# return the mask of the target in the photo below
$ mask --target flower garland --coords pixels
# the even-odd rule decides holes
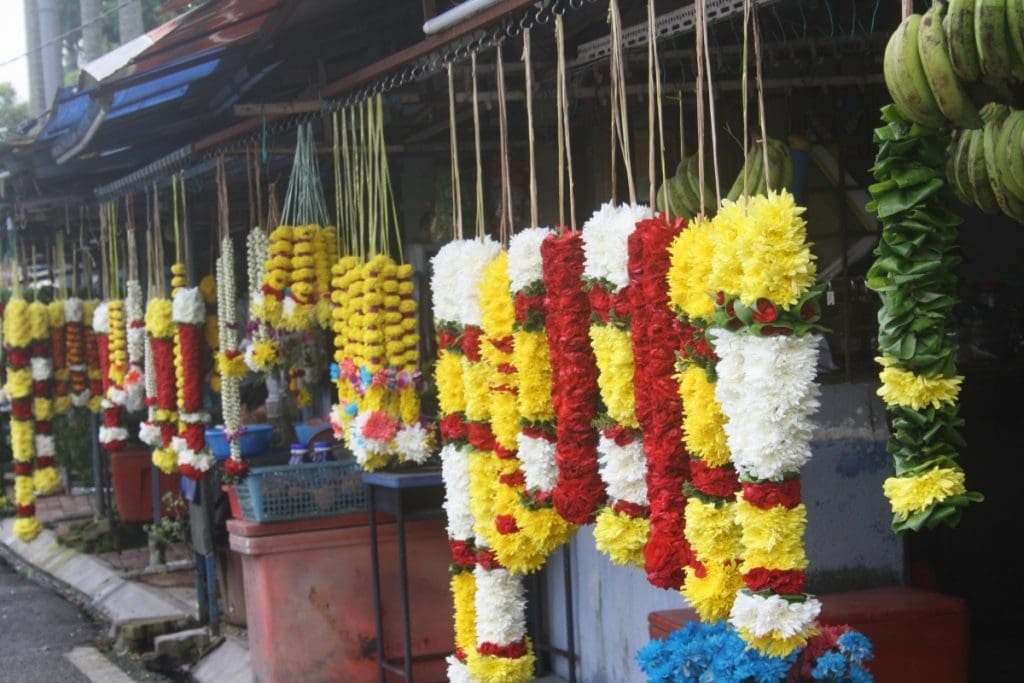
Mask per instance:
[[[337,317],[332,326],[335,332],[335,359],[338,364],[338,404],[333,412],[336,432],[343,436],[364,469],[373,470],[387,465],[394,459],[422,464],[431,456],[433,436],[424,425],[420,413],[416,303],[413,297],[412,267],[407,264],[397,265],[388,255],[377,255],[361,266],[354,257],[347,257],[336,263],[333,298],[337,304]]]
[[[692,621],[663,640],[653,640],[638,652],[636,659],[649,680],[661,683],[696,683],[700,681],[842,681],[848,683],[868,683],[874,679],[863,663],[873,658],[873,647],[864,635],[848,626],[822,627],[821,633],[813,637],[799,656],[795,653],[779,657],[766,655],[748,647],[740,637],[723,623],[704,623]]]
[[[69,373],[69,393],[72,406],[79,408],[87,407],[90,399],[89,368],[87,364],[86,337],[87,331],[83,322],[86,318],[84,301],[76,297],[71,297],[64,301],[64,311],[67,369]]]
[[[467,435],[471,449],[469,455],[469,493],[477,551],[475,575],[476,649],[468,658],[468,671],[472,680],[517,682],[531,680],[534,664],[533,649],[526,635],[526,607],[524,578],[503,565],[496,547],[499,542],[514,559],[517,543],[513,539],[521,534],[510,514],[517,496],[519,466],[513,449],[518,428],[518,410],[515,399],[515,370],[511,363],[511,335],[514,313],[508,293],[507,256],[499,252],[497,242],[474,241],[465,243],[462,275],[475,287],[463,293],[459,321],[464,325],[462,366],[466,403]]]
[[[598,412],[599,393],[597,385],[598,372],[595,357],[588,340],[588,322],[590,318],[590,303],[582,281],[584,262],[583,241],[579,232],[567,232],[561,235],[549,234],[541,245],[543,281],[546,295],[546,316],[545,321],[552,371],[552,402],[555,410],[557,442],[555,447],[558,476],[552,499],[555,507],[566,520],[575,524],[591,523],[607,496],[600,477],[597,456],[598,435],[592,424]]]
[[[799,469],[810,459],[811,416],[818,408],[818,388],[815,382],[819,337],[813,333],[819,314],[820,287],[812,288],[816,271],[807,241],[803,211],[788,192],[770,192],[766,195],[724,203],[714,220],[722,262],[708,284],[717,294],[716,327],[709,333],[719,357],[715,394],[727,419],[724,427],[732,460],[741,477],[742,494],[734,513],[741,528],[744,588],[736,594],[729,621],[747,644],[764,654],[785,658],[804,645],[817,631],[816,619],[821,603],[804,593],[806,560],[802,539],[806,525],[806,508],[800,501]]]
[[[255,320],[269,327],[278,327],[282,320],[285,296],[291,283],[293,244],[293,228],[289,226],[279,226],[271,232],[266,251],[267,257],[265,261],[262,285],[260,289],[262,296],[254,298],[251,304],[251,312]]]
[[[225,236],[221,242],[221,255],[216,263],[217,277],[218,338],[220,350],[217,356],[217,364],[222,381],[221,403],[225,437],[230,445],[230,456],[225,463],[225,472],[236,477],[244,477],[248,471],[248,466],[242,459],[239,440],[244,432],[241,421],[240,384],[248,369],[237,347],[237,322],[235,313],[236,295],[234,273],[234,251],[231,236]]]
[[[95,313],[100,304],[97,300],[90,299],[83,302],[82,325],[85,351],[88,394],[85,398],[89,409],[95,414],[99,414],[102,409],[102,404],[105,387],[105,371],[107,360],[107,343],[104,332],[104,346],[101,352],[99,340],[95,331]],[[105,311],[102,320],[107,320]]]
[[[140,427],[140,440],[153,448],[152,463],[167,475],[177,472],[177,454],[172,447],[172,439],[177,431],[177,414],[175,344],[176,330],[172,315],[172,302],[170,298],[154,297],[147,304],[144,321],[148,342],[146,356],[146,402],[149,407],[148,418]]]
[[[127,355],[128,369],[125,375],[124,388],[126,395],[126,407],[129,412],[140,412],[145,406],[145,328],[141,286],[137,280],[127,280],[126,285],[126,293],[124,304],[127,320]]]
[[[204,339],[202,327],[205,322],[205,303],[197,288],[180,288],[174,295],[172,306],[172,317],[177,326],[177,340],[180,351],[178,381],[178,413],[179,425],[178,436],[173,438],[171,446],[177,454],[178,468],[184,476],[197,481],[205,478],[215,460],[205,449],[205,426],[208,416],[203,410],[202,391],[202,359]]]
[[[443,447],[441,452],[442,476],[445,486],[444,508],[447,516],[447,530],[452,556],[450,568],[455,638],[455,652],[447,658],[449,681],[470,681],[467,665],[469,654],[476,652],[476,617],[475,604],[476,580],[473,571],[476,562],[473,516],[469,501],[470,480],[469,476],[467,431],[463,420],[466,404],[462,373],[458,298],[450,295],[459,270],[460,243],[452,242],[441,248],[432,259],[433,314],[439,331],[438,356],[435,368]],[[355,355],[354,345],[346,344],[346,355]]]
[[[127,430],[121,426],[121,414],[122,406],[113,399],[119,398],[116,385],[112,380],[113,368],[112,358],[111,325],[109,302],[101,302],[95,306],[93,313],[93,329],[98,355],[101,387],[98,394],[103,415],[103,423],[99,430],[99,442],[104,449],[111,453],[122,450],[128,438]]]
[[[685,489],[689,496],[685,514],[685,533],[693,552],[693,562],[686,568],[682,594],[704,622],[711,623],[728,618],[737,591],[743,587],[739,558],[742,552],[740,530],[735,518],[735,498],[740,485],[727,443],[721,406],[715,398],[716,356],[705,334],[714,314],[714,298],[707,288],[714,250],[714,239],[710,221],[696,220],[675,238],[670,248],[669,299],[683,326],[677,378],[684,410],[683,439],[690,458],[690,478]]]
[[[43,527],[35,515],[35,491],[33,477],[34,440],[33,417],[33,383],[30,349],[32,339],[27,302],[16,293],[5,306],[3,321],[3,334],[6,351],[5,355],[7,376],[4,388],[11,401],[11,446],[14,463],[16,518],[13,530],[16,537],[25,543],[36,539]]]
[[[649,582],[658,587],[680,589],[685,578],[683,568],[692,562],[691,550],[685,535],[685,508],[684,485],[689,475],[687,456],[682,437],[682,407],[673,375],[676,349],[680,347],[681,325],[668,309],[667,277],[670,265],[668,247],[686,225],[683,219],[670,220],[664,213],[640,222],[628,239],[632,318],[630,330],[635,361],[633,381],[636,400],[636,414],[644,435],[643,441],[647,464],[646,480],[650,509],[650,533],[644,549],[645,568]]]
[[[247,349],[244,356],[247,366],[255,372],[265,373],[276,367],[279,361],[279,356],[276,342],[270,336],[270,329],[264,317],[265,296],[262,288],[266,271],[266,264],[269,259],[269,242],[266,234],[261,227],[257,226],[251,229],[247,236],[247,269],[249,289],[249,302],[251,343]]]
[[[31,365],[33,385],[33,417],[34,449],[36,461],[33,473],[33,486],[40,495],[49,495],[61,488],[61,482],[55,461],[56,452],[52,426],[54,415],[54,377],[51,350],[49,306],[37,299],[28,306],[28,316],[31,338]]]
[[[949,135],[909,122],[891,105],[881,110],[885,126],[874,131],[879,147],[874,173],[878,182],[870,187],[874,200],[868,207],[877,214],[882,224],[882,237],[875,251],[877,259],[868,272],[867,285],[881,296],[879,343],[882,387],[878,391],[892,417],[893,433],[887,446],[895,461],[895,476],[887,478],[882,488],[893,509],[893,530],[900,532],[957,524],[967,503],[983,500],[981,495],[966,490],[964,472],[956,461],[958,448],[963,447],[957,401],[963,377],[955,373],[955,357],[957,348],[953,310],[956,303],[956,280],[951,268],[961,260],[957,254],[957,228],[961,218],[949,210],[949,189],[942,164]]]
[[[337,245],[337,235],[334,227],[318,228],[314,236],[314,249],[313,253],[316,288],[315,319],[318,326],[322,329],[328,330],[332,328],[331,298],[332,264],[336,261],[338,252]]]
[[[72,404],[70,393],[70,372],[68,367],[67,334],[65,315],[66,300],[61,299],[50,302],[47,306],[47,311],[50,333],[50,354],[52,361],[54,381],[54,410],[57,415],[65,415],[70,411]]]
[[[314,238],[320,228],[314,225],[304,225],[291,227],[291,258],[288,271],[289,285],[285,292],[279,326],[286,331],[299,332],[310,330],[314,325],[315,311],[316,277],[314,253],[315,245]]]
[[[217,359],[220,348],[220,343],[218,315],[218,295],[220,283],[218,275],[208,274],[201,279],[198,288],[205,306],[205,314],[203,328],[206,349],[211,353],[207,358]],[[217,394],[221,391],[222,378],[220,364],[214,361],[209,369],[209,379],[210,389]],[[204,370],[207,365],[204,361]]]
[[[645,476],[646,468],[642,437],[636,415],[633,384],[634,360],[629,331],[629,297],[628,240],[638,221],[651,216],[646,206],[603,204],[584,225],[582,233],[585,254],[584,281],[589,294],[592,319],[589,335],[599,371],[598,382],[605,411],[595,419],[595,427],[599,428],[598,459],[610,501],[598,515],[594,531],[596,546],[616,564],[641,567],[644,563],[643,550],[649,535],[648,504]]]

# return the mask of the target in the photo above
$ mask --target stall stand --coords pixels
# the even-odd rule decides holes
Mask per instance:
[[[230,548],[242,558],[249,640],[255,681],[259,683],[324,683],[340,681],[373,683],[379,681],[371,573],[370,531],[366,513],[317,519],[275,523],[229,520]],[[410,562],[408,580],[413,634],[412,657],[450,650],[454,647],[447,592],[449,552],[442,521],[418,521],[406,523],[406,546]],[[396,527],[389,519],[379,515],[377,528],[382,586],[398,586]],[[385,590],[382,595],[384,615],[384,643],[386,652],[402,651],[402,627],[398,591]],[[415,681],[445,681],[443,662],[416,663]]]

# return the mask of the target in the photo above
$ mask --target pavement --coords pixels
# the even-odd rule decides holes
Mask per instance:
[[[0,563],[0,672],[21,670],[18,658],[28,657],[27,652],[37,652],[39,659],[54,660],[52,673],[36,677],[27,671],[33,666],[26,660],[25,678],[7,679],[16,683],[100,681],[104,683],[120,683],[111,673],[91,678],[76,668],[75,661],[100,666],[104,653],[92,652],[101,629],[81,611],[112,626],[111,633],[141,622],[185,622],[196,617],[195,590],[191,571],[140,575],[147,554],[145,550],[89,555],[60,545],[53,530],[47,529],[31,543],[23,543],[13,536],[13,518],[0,520],[0,557],[33,581],[27,581]],[[190,669],[192,679],[201,683],[249,683],[253,680],[245,632],[232,628]],[[18,612],[57,609],[59,605],[67,611],[67,629],[49,627],[50,620],[45,611],[26,620],[52,631],[52,647],[69,656],[54,657],[50,650],[34,651],[8,645],[7,640],[24,646],[35,641],[27,628],[24,644],[20,632],[7,635]],[[37,501],[37,514],[44,525],[51,527],[69,519],[92,516],[91,498],[86,495],[48,497]],[[10,590],[24,592],[23,602],[13,601],[6,596],[5,576],[18,585]],[[129,677],[122,680],[168,680],[161,678]]]

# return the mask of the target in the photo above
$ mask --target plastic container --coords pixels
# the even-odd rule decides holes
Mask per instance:
[[[332,445],[330,442],[322,441],[312,443],[313,453],[313,457],[312,462],[317,463],[323,463],[332,459]]]
[[[312,442],[314,438],[322,434],[328,435],[332,429],[330,424],[322,421],[321,423],[312,425],[303,423],[295,423],[293,426],[296,434],[297,440],[304,444],[308,444]]]
[[[248,457],[266,451],[271,445],[273,430],[272,426],[267,424],[252,424],[243,426],[243,432],[239,439],[240,448],[242,457]],[[222,426],[205,430],[206,441],[214,457],[220,461],[230,456],[230,445],[226,438]]]
[[[362,469],[358,464],[350,461],[333,462],[254,468],[236,488],[243,519],[266,522],[309,519],[365,511],[367,507],[367,493],[361,478]]]
[[[221,489],[226,495],[228,500],[232,518],[238,519],[242,518],[241,506],[240,506],[235,486],[226,484],[222,485]]]
[[[305,463],[309,450],[303,443],[293,443],[290,448],[290,452],[289,465],[300,465]]]
[[[111,454],[110,461],[113,489],[119,517],[122,521],[130,523],[142,523],[152,521],[153,504],[152,489],[152,476],[153,470],[150,450],[143,448],[138,449],[126,449]],[[160,474],[161,498],[165,493],[178,492],[180,478],[179,474],[167,475]],[[165,506],[163,514],[168,514],[169,510]]]

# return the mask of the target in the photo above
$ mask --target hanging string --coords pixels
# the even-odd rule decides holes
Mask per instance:
[[[530,225],[534,227],[538,226],[538,212],[535,152],[535,134],[533,114],[533,81],[530,36],[530,29],[526,28],[523,32],[523,47],[522,60],[524,64],[525,78],[525,93],[527,117],[529,164],[529,190],[530,212]]]
[[[654,41],[653,52],[656,109],[659,143],[659,158],[662,182],[668,177],[666,169],[663,105],[662,82],[660,64],[660,60],[657,49],[657,36],[655,19],[654,0],[651,0],[651,11],[650,15],[652,40]],[[655,205],[652,203],[650,208],[654,209]]]
[[[125,205],[127,227],[126,234],[127,280],[138,280],[137,246],[136,243],[136,227],[134,215],[134,195],[126,195],[125,200]]]
[[[262,168],[257,152],[258,152],[257,143],[254,142],[254,155],[253,159],[254,169],[254,179],[256,198],[257,219],[258,223],[264,230],[268,229],[267,225],[264,223],[261,170]]]
[[[479,106],[477,83],[477,62],[475,51],[471,56],[472,99],[476,170],[476,237],[481,240],[485,235],[484,200],[482,172],[482,155],[480,131]]]
[[[166,293],[164,276],[163,243],[163,238],[160,215],[159,191],[156,181],[154,181],[152,191],[152,221],[153,243],[153,259],[150,264],[149,268],[153,273],[156,296],[161,297]]]
[[[218,231],[219,242],[228,236],[230,231],[229,222],[229,211],[225,165],[225,161],[223,153],[217,156],[216,167]]]
[[[182,254],[180,232],[180,214],[178,184],[178,177],[175,173],[172,177],[172,184],[173,226],[175,253],[175,263],[182,263]]]
[[[613,110],[617,110],[617,120],[613,123],[612,130],[618,132],[618,142],[625,169],[630,204],[636,204],[636,195],[632,172],[629,136],[628,109],[626,93],[624,58],[624,49],[621,20],[618,4],[618,0],[611,0],[609,8],[609,20],[612,40],[611,53],[611,72],[612,90],[611,105]],[[614,170],[616,161],[613,144],[612,155],[612,165]]]
[[[564,103],[563,91],[565,86],[562,76],[562,43],[558,32],[560,15],[556,15],[555,24],[556,46],[557,53],[556,60],[556,109],[557,149],[558,185],[558,223],[560,227],[566,225],[565,216],[565,158],[566,154],[565,129],[563,113]],[[612,183],[614,198],[614,179]]]
[[[499,225],[499,239],[503,245],[507,245],[511,230],[512,222],[512,205],[510,181],[507,110],[506,101],[506,95],[502,51],[502,46],[500,42],[496,48],[496,73],[499,115],[500,172],[501,178],[501,213]]]
[[[766,191],[772,191],[770,176],[768,146],[768,140],[766,130],[766,120],[762,74],[762,63],[759,21],[756,11],[753,14],[753,35],[755,54],[755,68],[761,135],[763,152],[764,174]]]
[[[741,171],[743,179],[743,194],[745,198],[749,197],[748,176],[746,169],[750,145],[749,137],[748,78],[748,66],[749,62],[748,47],[748,40],[751,9],[751,0],[744,0],[743,11],[743,34],[742,57],[743,61],[741,81],[742,85],[743,146],[743,166]]]
[[[685,148],[684,109],[683,94],[682,90],[677,90],[678,102],[678,127],[680,160],[685,156]]]
[[[253,171],[251,163],[251,153],[247,145],[245,151],[246,176],[247,184],[248,218],[248,223],[250,228],[254,226],[256,221],[254,201],[255,202],[253,183]]]
[[[569,110],[567,71],[565,57],[565,42],[563,17],[559,13],[555,19],[555,28],[557,52],[557,75],[561,87],[559,99],[561,104],[560,115],[565,155],[566,172],[568,181],[570,224],[571,230],[576,231],[576,223],[573,168],[568,110]]]
[[[381,158],[386,191],[384,199],[386,205],[387,213],[390,218],[391,229],[393,229],[396,241],[396,248],[399,262],[404,262],[402,239],[393,185],[391,181],[390,166],[384,129],[384,100],[382,95],[377,95],[377,104],[380,122],[379,129],[379,141]]]
[[[342,239],[343,231],[342,171],[341,166],[341,146],[339,124],[339,113],[336,109],[332,114],[332,155],[335,205],[335,237],[342,256],[348,251]]]
[[[183,263],[187,266],[190,261],[190,245],[189,222],[187,196],[185,178],[185,172],[181,170],[181,178],[179,182],[179,187],[181,195],[181,229],[182,233]]]
[[[706,4],[706,0],[700,0],[702,21],[700,25],[703,35],[704,55],[706,68],[705,72],[707,80],[707,93],[710,121],[710,129],[716,198],[716,207],[721,204],[721,196],[720,177],[718,157],[717,132],[715,109],[715,104],[710,57],[710,52],[707,48],[708,40],[708,26]]]
[[[703,13],[703,0],[696,0],[694,5],[696,16],[696,41],[697,81],[696,85],[697,105],[697,125],[698,167],[700,216],[704,216],[706,207],[705,188],[705,146],[704,129],[705,125],[704,108],[705,103],[704,88],[704,61],[703,54],[705,49],[704,40],[704,33],[699,28],[705,20]],[[682,113],[679,118],[682,126]],[[682,108],[682,98],[679,104]]]
[[[649,151],[648,170],[650,183],[649,196],[649,205],[653,210],[656,206],[657,190],[658,186],[655,165],[655,124],[657,124],[658,143],[661,177],[663,181],[667,176],[665,164],[665,149],[662,108],[660,63],[658,59],[655,0],[649,0],[647,21],[648,35],[648,96],[649,100],[648,113],[648,147]]]

